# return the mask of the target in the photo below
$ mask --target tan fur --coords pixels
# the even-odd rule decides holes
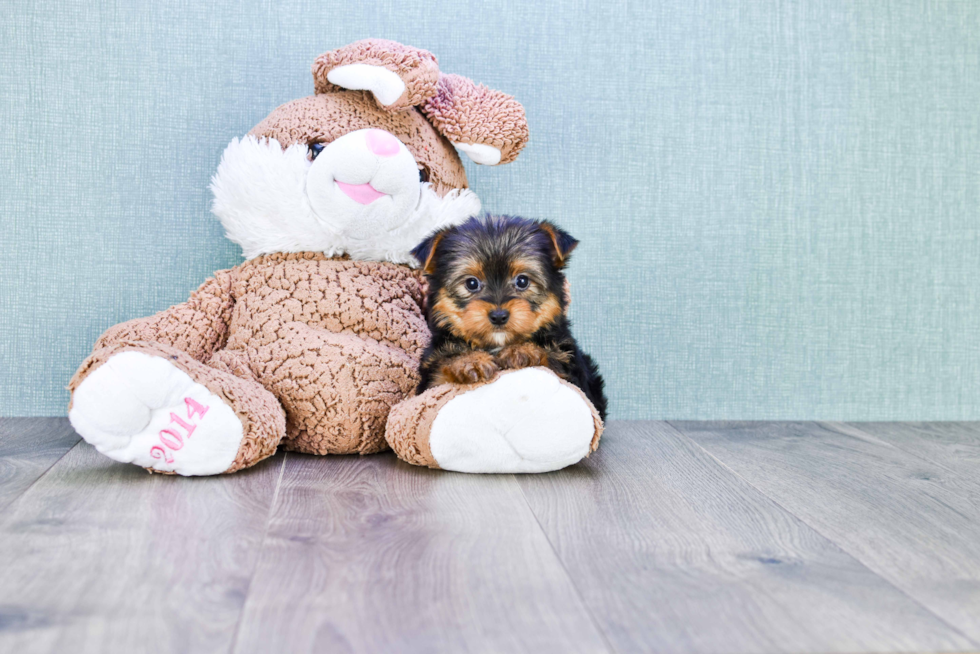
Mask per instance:
[[[445,290],[440,290],[437,294],[435,303],[433,303],[432,312],[434,319],[439,325],[449,329],[455,334],[463,334],[463,319],[462,312],[452,299],[446,294]]]
[[[562,268],[565,264],[568,257],[578,244],[572,245],[567,252],[563,254],[559,245],[557,235],[549,223],[542,223],[541,228],[550,238],[552,242],[554,254],[554,260],[557,267]]]
[[[430,275],[434,273],[435,269],[435,254],[439,243],[445,235],[441,232],[433,238],[426,260],[422,262],[421,269],[424,274]]]
[[[555,321],[563,312],[558,299],[552,296],[550,296],[539,306],[535,315],[535,319],[533,327],[530,334],[538,331],[547,325]]]
[[[517,369],[535,366],[548,366],[548,352],[542,348],[532,343],[521,343],[505,347],[495,356],[495,360],[501,369]]]
[[[494,344],[492,337],[495,327],[489,322],[488,313],[495,308],[494,304],[481,300],[472,300],[467,305],[462,313],[462,329],[459,335],[472,344],[481,347],[488,347]]]
[[[509,343],[527,338],[536,331],[535,326],[538,322],[537,318],[537,314],[532,308],[530,303],[526,300],[522,298],[515,298],[505,303],[502,308],[510,312],[510,317],[505,326],[508,337],[507,342]]]
[[[516,257],[510,264],[510,274],[513,279],[522,274],[526,274],[533,279],[536,277],[544,277],[544,272],[536,259],[528,257]]]
[[[449,383],[462,384],[471,384],[486,380],[492,377],[499,369],[493,356],[483,351],[475,350],[466,354],[455,357],[445,362],[435,374],[433,380],[436,385]]]

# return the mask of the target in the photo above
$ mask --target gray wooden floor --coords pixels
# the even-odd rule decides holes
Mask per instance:
[[[7,652],[888,652],[975,651],[980,642],[980,423],[887,424],[618,422],[609,426],[600,451],[581,464],[554,474],[527,476],[475,476],[413,468],[387,454],[360,458],[279,455],[250,470],[228,477],[189,479],[153,475],[106,459],[78,438],[64,419],[8,419],[0,421],[0,651]]]

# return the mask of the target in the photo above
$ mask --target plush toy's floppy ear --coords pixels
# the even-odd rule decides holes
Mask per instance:
[[[428,237],[410,252],[420,262],[423,273],[427,275],[432,275],[435,271],[435,254],[439,243],[445,234],[443,230]]]
[[[513,97],[477,84],[462,76],[440,74],[437,92],[422,105],[422,110],[437,129],[478,164],[493,165],[512,162],[528,140],[528,129],[524,109]]]
[[[436,57],[429,52],[392,41],[377,39],[365,39],[324,54],[318,57],[312,67],[316,94],[325,93],[341,89],[360,90],[370,90],[380,106],[389,111],[400,111],[419,105],[436,93],[439,72]]]
[[[580,242],[566,232],[549,222],[545,221],[540,224],[541,230],[549,236],[553,249],[554,263],[559,268],[564,267],[571,253]]]

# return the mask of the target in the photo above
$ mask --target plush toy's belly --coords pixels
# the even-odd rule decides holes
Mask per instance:
[[[235,308],[226,347],[215,355],[232,369],[244,370],[280,399],[287,416],[286,448],[317,454],[377,451],[384,447],[383,429],[390,407],[412,394],[418,382],[418,360],[430,336],[421,309],[423,288],[420,276],[408,267],[385,263],[328,259],[320,255],[294,254],[261,257],[241,265],[234,286]]]
[[[345,334],[399,348],[418,359],[428,340],[429,334],[421,308],[424,289],[421,275],[406,266],[387,263],[328,259],[321,254],[299,253],[268,255],[247,262],[239,268],[233,292],[236,301],[227,348],[234,349],[254,347],[272,343],[300,323],[312,330],[322,330],[335,334]]]

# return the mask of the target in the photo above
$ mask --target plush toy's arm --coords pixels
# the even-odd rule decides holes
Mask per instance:
[[[512,96],[477,84],[465,77],[450,74],[439,76],[437,92],[420,107],[436,128],[456,146],[477,163],[489,165],[508,163],[515,159],[528,140],[528,129],[524,109]]]
[[[436,86],[439,75],[437,61],[434,55],[426,51],[392,41],[377,39],[365,39],[324,54],[316,59],[312,68],[315,84],[315,90],[317,94],[343,89],[372,91],[380,106],[389,111],[400,111],[419,105],[436,93]]]
[[[203,362],[225,343],[234,304],[231,288],[232,282],[232,270],[218,272],[197,289],[186,302],[171,307],[152,316],[134,319],[111,327],[96,342],[94,350],[125,342],[152,342],[176,348]]]

